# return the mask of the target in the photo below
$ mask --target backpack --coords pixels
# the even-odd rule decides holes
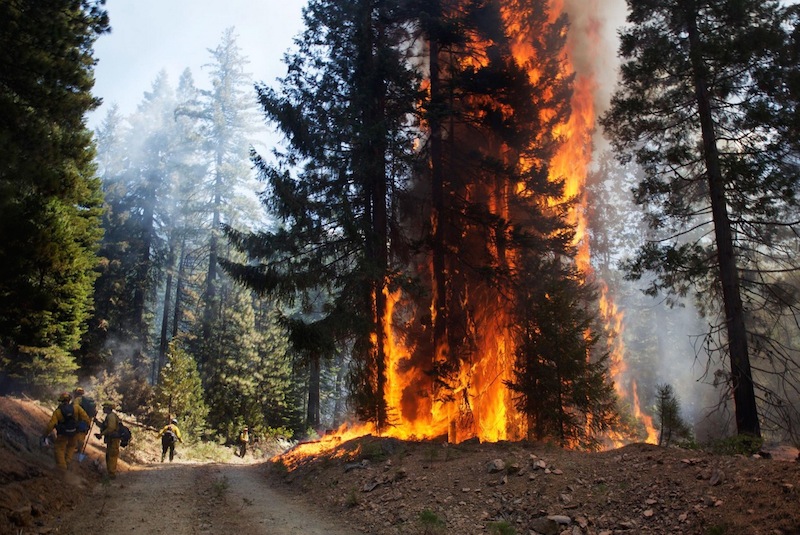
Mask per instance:
[[[78,423],[75,418],[74,407],[71,402],[65,402],[60,405],[59,408],[63,417],[63,421],[57,423],[56,428],[58,436],[59,435],[73,436],[78,430]]]
[[[172,429],[167,429],[162,436],[162,445],[169,445],[174,444],[177,440],[177,436]]]
[[[96,403],[93,399],[85,395],[81,397],[80,405],[84,410],[90,418],[94,418],[97,414],[97,408]]]
[[[124,425],[121,419],[118,419],[117,429],[113,436],[116,438],[120,438],[120,447],[127,447],[132,436],[130,429]]]

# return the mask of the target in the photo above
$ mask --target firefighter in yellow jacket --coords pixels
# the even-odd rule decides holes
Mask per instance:
[[[89,418],[88,422],[82,421],[78,422],[78,431],[75,435],[75,448],[67,447],[67,459],[72,459],[75,455],[76,450],[82,454],[86,446],[86,436],[89,432],[92,426],[92,420],[97,414],[97,410],[91,411],[95,414],[92,414],[84,407],[83,400],[86,395],[86,391],[79,385],[72,393],[72,404],[84,410]]]
[[[70,392],[64,392],[59,395],[59,405],[53,413],[43,433],[43,438],[47,438],[55,428],[57,434],[54,444],[54,450],[55,462],[59,469],[66,470],[78,446],[78,434],[79,422],[88,426],[92,421],[79,404],[72,404]]]
[[[116,478],[117,462],[119,457],[120,445],[121,440],[118,435],[118,430],[119,418],[114,411],[114,404],[110,402],[105,402],[102,406],[105,417],[104,422],[98,422],[100,429],[100,433],[95,434],[96,438],[103,439],[106,445],[106,465],[109,478]]]
[[[159,431],[158,436],[161,440],[162,444],[162,449],[161,462],[164,462],[167,452],[169,452],[169,459],[171,463],[173,461],[176,442],[180,442],[183,443],[181,433],[178,427],[178,419],[173,418],[168,425],[164,427]]]

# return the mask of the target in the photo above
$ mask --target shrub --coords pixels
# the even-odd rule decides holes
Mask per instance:
[[[428,509],[422,510],[419,515],[419,522],[422,527],[422,533],[426,535],[432,535],[445,533],[446,524],[444,520],[439,517],[436,513]]]

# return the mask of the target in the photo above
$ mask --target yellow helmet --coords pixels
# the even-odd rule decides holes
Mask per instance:
[[[61,393],[58,397],[58,401],[61,402],[68,402],[72,399],[70,393],[65,391]]]
[[[105,402],[101,405],[104,409],[108,408],[113,409],[115,408],[115,404],[112,402]]]
[[[85,394],[85,390],[81,387],[78,387],[74,389],[74,394],[77,396],[82,396]]]

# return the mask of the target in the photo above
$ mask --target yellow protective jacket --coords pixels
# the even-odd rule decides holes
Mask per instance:
[[[117,430],[119,421],[119,417],[112,411],[106,415],[106,417],[100,427],[100,433],[104,438],[104,443],[109,443],[112,438],[119,438],[115,436]]]
[[[168,424],[160,430],[158,434],[158,438],[160,438],[168,431],[172,431],[177,437],[178,441],[182,442],[182,436],[180,431],[177,425],[172,424]]]
[[[62,413],[60,404],[59,407],[55,409],[43,433],[43,437],[49,435],[58,424],[65,421],[64,415]],[[79,404],[73,404],[75,420],[84,422],[88,425],[91,424],[91,419]]]
[[[240,433],[239,440],[242,443],[248,443],[249,441],[249,432],[246,430],[244,430]]]

